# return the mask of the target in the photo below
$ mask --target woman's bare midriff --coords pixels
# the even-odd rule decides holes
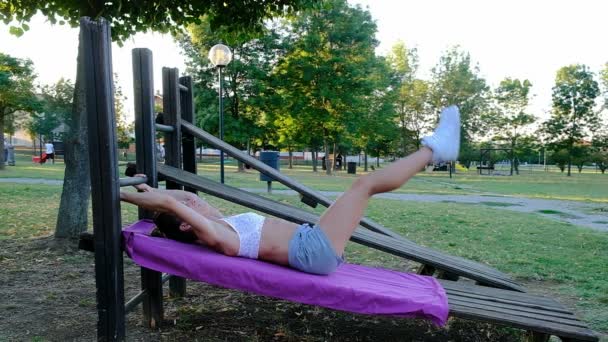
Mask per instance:
[[[297,224],[278,218],[266,217],[262,229],[259,254],[259,259],[268,261],[284,265],[288,265],[288,250],[289,242],[298,226]]]
[[[263,224],[260,244],[259,248],[258,259],[284,265],[288,265],[288,245],[298,225],[285,220],[270,217],[266,217]],[[236,231],[225,221],[216,219],[212,221],[215,225],[221,240],[223,241],[222,246],[217,246],[217,250],[225,255],[236,256],[238,253],[240,243]]]

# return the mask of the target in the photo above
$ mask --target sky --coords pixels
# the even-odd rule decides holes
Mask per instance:
[[[608,60],[608,23],[605,18],[608,8],[608,0],[429,0],[421,1],[399,0],[348,0],[353,4],[358,4],[370,11],[378,26],[377,38],[380,43],[377,50],[378,54],[386,54],[392,45],[401,39],[409,47],[417,47],[420,59],[420,78],[428,78],[431,68],[438,62],[441,55],[449,47],[457,45],[471,54],[473,62],[478,64],[482,75],[491,86],[495,87],[506,77],[531,80],[533,87],[533,97],[529,110],[540,118],[547,117],[551,104],[551,92],[556,72],[560,67],[572,64],[587,64],[596,74]],[[16,57],[33,59],[39,82],[46,84],[54,83],[61,77],[74,79],[78,31],[64,26],[50,24],[41,16],[37,16],[30,24],[31,29],[18,39],[8,33],[8,25],[0,24],[0,51]],[[176,67],[184,71],[184,58],[179,48],[170,36],[152,33],[136,35],[125,43],[123,47],[113,46],[113,71],[118,74],[118,81],[128,99],[126,106],[127,111],[132,112],[132,87],[131,48],[146,47],[154,51],[155,89],[161,89],[161,66]]]

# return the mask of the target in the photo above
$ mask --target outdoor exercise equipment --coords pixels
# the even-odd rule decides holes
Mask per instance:
[[[196,175],[194,138],[200,139],[300,193],[305,203],[329,206],[332,202],[320,194],[289,178],[265,164],[193,125],[192,82],[190,77],[179,77],[177,69],[163,68],[163,125],[155,125],[151,50],[134,48],[133,55],[137,173],[145,173],[148,178],[120,179],[118,175],[118,156],[115,130],[110,31],[106,20],[92,21],[83,17],[81,23],[89,136],[90,170],[93,212],[93,235],[82,234],[81,248],[95,251],[95,271],[97,292],[98,324],[98,339],[108,341],[125,340],[125,313],[142,304],[145,325],[153,327],[159,326],[163,319],[162,284],[169,279],[171,296],[183,296],[186,291],[186,280],[175,275],[162,275],[163,268],[149,263],[149,258],[141,262],[142,291],[131,299],[125,302],[122,252],[124,247],[129,251],[129,230],[123,245],[120,209],[120,186],[146,183],[157,188],[159,174],[165,178],[167,188],[201,191],[297,223],[318,221],[318,216],[302,209],[296,208],[201,177]],[[351,240],[389,253],[412,259],[421,263],[420,273],[453,279],[459,276],[470,278],[487,286],[479,286],[464,282],[440,280],[448,296],[450,315],[526,329],[533,341],[546,341],[551,333],[563,339],[597,341],[598,337],[570,311],[552,299],[520,292],[526,290],[506,275],[487,266],[417,245],[365,217],[359,224],[366,229],[358,228]],[[165,133],[166,155],[164,166],[156,163],[154,147],[156,129]],[[145,225],[152,213],[140,210],[141,225]],[[261,286],[256,279],[251,286]],[[164,255],[168,255],[176,251],[169,249]],[[191,275],[175,271],[176,275]]]

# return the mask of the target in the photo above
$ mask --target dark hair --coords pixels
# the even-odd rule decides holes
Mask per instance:
[[[172,239],[178,241],[188,243],[194,243],[197,239],[196,235],[191,231],[185,232],[180,229],[180,225],[183,223],[177,217],[171,214],[164,213],[160,213],[155,216],[154,221],[156,225],[166,238]]]
[[[136,173],[137,174],[136,164],[132,162],[128,162],[126,167],[125,174],[125,175],[129,177],[133,177]]]

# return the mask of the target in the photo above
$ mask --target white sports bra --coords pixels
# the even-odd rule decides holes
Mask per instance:
[[[236,231],[239,238],[239,247],[238,256],[254,259],[258,259],[262,228],[265,218],[266,217],[250,212],[219,219],[225,222]]]

